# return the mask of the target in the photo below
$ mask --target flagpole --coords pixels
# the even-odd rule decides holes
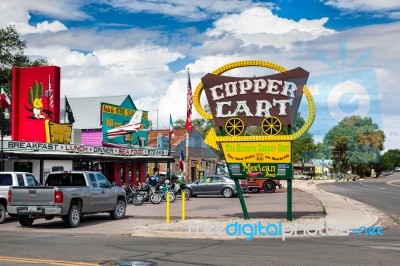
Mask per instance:
[[[64,111],[65,109],[64,114],[64,120],[63,118],[64,121],[62,122],[66,123],[66,119],[67,111],[66,113],[67,109],[67,99],[65,94],[65,107]]]
[[[172,118],[170,113],[170,117],[169,130],[169,143],[168,156],[171,156],[171,141],[172,135],[171,124],[171,120]]]
[[[187,121],[186,122],[186,152],[185,150],[186,156],[186,175],[187,181],[193,181],[191,177],[190,158],[189,153],[190,155],[189,146],[189,133]],[[187,68],[187,72],[188,86],[187,90],[191,90],[190,77],[190,72],[189,68]],[[187,94],[187,106],[189,110],[189,105],[191,111],[191,106],[189,102],[189,97]],[[190,118],[191,113],[189,114],[187,114],[187,118],[186,119]]]
[[[169,141],[168,152],[168,156],[171,156],[171,136],[172,138],[171,130],[171,126],[169,122]],[[169,182],[173,181],[171,179],[171,173],[170,175],[171,167],[171,162],[168,161],[167,164],[167,179],[171,181]],[[171,119],[171,113],[170,115],[170,121]]]
[[[186,173],[187,181],[189,182],[193,181],[191,179],[190,171],[189,148],[189,132],[186,132],[186,152],[185,150],[186,156]]]

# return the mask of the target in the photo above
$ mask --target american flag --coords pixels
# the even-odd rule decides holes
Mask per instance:
[[[187,93],[187,112],[186,125],[186,129],[188,133],[191,133],[192,131],[192,123],[191,119],[193,100],[192,89],[191,84],[189,70],[188,72],[188,76]]]

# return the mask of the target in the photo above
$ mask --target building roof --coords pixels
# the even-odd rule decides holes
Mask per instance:
[[[201,157],[210,159],[211,158],[219,158],[218,154],[216,154],[214,150],[204,143],[204,139],[200,133],[196,129],[190,134],[189,141],[189,153],[190,157]],[[174,136],[171,143],[171,156],[176,158],[180,156],[180,151],[182,150],[186,158],[186,129],[174,129]],[[157,137],[160,132],[164,137],[169,137],[169,130],[167,129],[165,130],[149,130],[148,135],[148,146],[153,147],[157,147]]]
[[[73,113],[75,120],[73,127],[76,129],[98,129],[102,127],[100,123],[101,119],[101,103],[104,102],[116,105],[121,105],[128,95],[120,95],[118,96],[111,96],[93,97],[71,98],[67,98],[69,104]],[[67,123],[68,121],[65,114],[65,98],[60,98],[60,123]]]
[[[164,129],[166,130],[149,130],[148,133],[148,146],[153,147],[157,147],[157,137],[160,132],[164,137],[169,137],[169,129]],[[174,133],[173,137],[171,139],[171,150],[174,150],[175,147],[184,140],[186,139],[186,129],[174,129],[173,133]]]

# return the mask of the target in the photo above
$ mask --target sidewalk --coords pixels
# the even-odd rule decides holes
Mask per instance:
[[[170,223],[166,223],[165,218],[158,219],[158,223],[153,219],[148,220],[147,224],[138,224],[131,229],[131,236],[152,237],[197,238],[232,239],[225,234],[218,235],[217,230],[233,224],[236,222],[243,225],[248,223],[253,224],[260,222],[264,225],[271,224],[297,225],[314,226],[315,225],[333,228],[337,226],[343,226],[350,230],[359,228],[362,226],[368,227],[378,225],[384,228],[388,228],[394,224],[392,220],[388,216],[373,208],[360,202],[338,195],[326,192],[316,187],[317,184],[332,181],[313,181],[293,180],[293,221],[286,221],[286,200],[282,205],[282,197],[286,197],[285,191],[280,193],[273,193],[271,199],[276,199],[280,197],[280,204],[269,202],[263,203],[276,212],[257,212],[252,209],[254,206],[248,203],[250,199],[245,199],[250,216],[250,220],[244,220],[242,214],[236,210],[231,217],[222,214],[223,210],[223,206],[217,204],[215,209],[210,213],[216,216],[206,215],[202,215],[202,212],[194,211],[192,215],[188,215],[186,221],[181,221],[177,212],[173,213]],[[234,198],[236,207],[240,208],[240,204],[238,199]],[[200,198],[191,199],[191,205]],[[220,204],[224,199],[219,199],[214,200]],[[247,194],[250,198],[258,194]],[[142,218],[137,213],[135,218]],[[302,230],[300,226],[298,230]]]

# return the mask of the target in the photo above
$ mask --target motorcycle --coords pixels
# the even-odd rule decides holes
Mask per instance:
[[[139,183],[139,187],[138,192],[143,198],[145,202],[149,201],[153,203],[154,204],[159,204],[162,200],[162,196],[158,193],[156,193],[155,188],[156,187],[151,187],[151,186],[147,184]]]
[[[162,199],[166,200],[167,194],[168,191],[169,193],[169,198],[171,203],[175,201],[176,197],[176,193],[175,192],[167,182],[165,182],[163,183],[158,185],[156,189],[156,193],[162,194],[161,195]]]
[[[144,195],[141,193],[139,193],[139,190],[134,188],[131,184],[125,185],[124,183],[123,188],[124,188],[126,192],[127,202],[129,203],[133,203],[135,206],[139,206],[143,204],[144,200]]]
[[[186,183],[182,180],[178,180],[173,183],[172,188],[175,192],[176,195],[181,194],[182,196],[182,192],[185,192],[185,200],[188,200],[190,197],[190,192],[186,185]]]

